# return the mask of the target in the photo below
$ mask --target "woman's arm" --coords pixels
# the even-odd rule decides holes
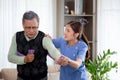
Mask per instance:
[[[77,61],[75,61],[65,56],[61,57],[59,60],[60,62],[61,60],[60,65],[64,66],[69,65],[74,68],[77,69],[81,66],[82,62],[83,61],[79,58],[75,60]]]
[[[68,65],[72,66],[73,68],[77,69],[81,66],[82,62],[82,60],[81,59],[77,59],[76,61],[69,59],[68,61]]]

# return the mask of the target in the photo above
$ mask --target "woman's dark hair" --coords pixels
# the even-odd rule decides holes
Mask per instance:
[[[90,57],[90,46],[87,38],[86,35],[85,36],[83,29],[84,31],[84,27],[80,22],[76,21],[71,21],[67,23],[69,26],[70,24],[70,26],[73,30],[75,33],[79,33],[79,36],[77,38],[78,40],[82,39],[88,46],[88,50],[86,55],[86,59],[89,59]]]
[[[25,19],[28,20],[33,20],[31,19],[36,18],[38,23],[39,23],[39,17],[35,12],[31,11],[28,11],[23,14],[22,22],[23,24]]]

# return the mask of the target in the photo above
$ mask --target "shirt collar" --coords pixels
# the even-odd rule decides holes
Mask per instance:
[[[24,36],[25,34],[25,38],[28,42],[29,41],[36,38],[38,34],[38,32],[31,40],[25,33]]]

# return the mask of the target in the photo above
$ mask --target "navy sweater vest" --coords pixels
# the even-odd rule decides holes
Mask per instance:
[[[35,50],[34,54],[35,56],[35,60],[34,58],[33,62],[24,64],[22,65],[17,65],[18,74],[18,78],[19,77],[25,80],[39,80],[45,77],[47,77],[47,68],[46,57],[48,53],[43,47],[42,44],[43,37],[46,35],[42,32],[40,30],[39,32],[35,39],[33,39],[29,41],[26,40],[24,35],[24,31],[20,31],[22,32],[17,32],[16,35],[17,51],[24,55],[27,55],[28,54],[28,50],[30,49],[34,49]]]

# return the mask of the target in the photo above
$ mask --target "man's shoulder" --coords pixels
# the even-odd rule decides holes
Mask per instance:
[[[41,31],[38,31],[38,36],[41,37],[45,37],[45,33]]]
[[[23,35],[24,35],[24,31],[20,31],[16,32],[16,37]]]
[[[43,31],[38,31],[38,33],[45,34]]]
[[[45,36],[44,35],[43,40],[46,41],[51,40],[51,39]]]
[[[23,33],[25,31],[18,31],[15,33]]]

